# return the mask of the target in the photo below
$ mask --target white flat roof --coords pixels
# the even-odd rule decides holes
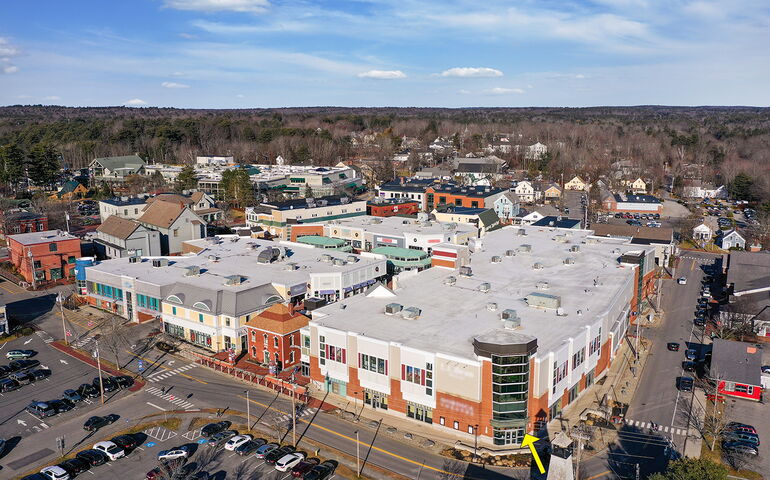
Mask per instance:
[[[415,219],[400,217],[379,217],[364,215],[339,219],[325,223],[330,227],[337,225],[343,227],[356,228],[360,228],[365,231],[383,235],[398,236],[403,236],[404,233],[429,235],[440,234],[450,234],[475,233],[476,229],[467,224],[448,222],[440,222],[433,220],[425,222],[419,222]]]
[[[526,227],[527,236],[517,236],[518,227],[507,227],[488,234],[483,240],[483,248],[471,255],[472,277],[460,277],[458,270],[432,268],[418,273],[408,272],[398,278],[395,294],[393,298],[371,298],[359,295],[313,311],[313,320],[316,324],[401,344],[429,352],[441,352],[474,359],[473,338],[480,336],[487,338],[505,337],[507,332],[538,338],[538,354],[543,354],[556,349],[565,340],[578,334],[585,326],[594,324],[609,312],[614,302],[628,287],[633,278],[634,268],[618,264],[618,258],[625,252],[639,249],[639,245],[626,245],[615,239],[599,239],[584,243],[590,232],[583,230],[558,230],[547,228]],[[527,306],[523,298],[534,292],[559,296],[566,316],[558,316],[553,309],[538,309]],[[418,319],[405,319],[398,315],[385,315],[384,310],[388,303],[399,303],[405,308],[414,306],[422,310]],[[504,330],[500,315],[504,309],[514,309],[521,319],[521,327],[515,330]],[[525,244],[532,245],[531,253],[517,252],[515,256],[506,256],[506,250],[514,250]],[[490,283],[490,292],[482,293],[478,287],[483,283]],[[537,289],[536,283],[548,281],[548,290]],[[444,284],[449,276],[457,277],[455,286]],[[580,253],[568,252],[572,244],[580,245]],[[566,235],[566,244],[553,238],[562,234]],[[568,265],[563,262],[568,257],[575,258],[575,264]],[[501,256],[500,263],[491,263],[492,256]],[[488,309],[489,303],[497,303],[495,312]],[[533,269],[534,262],[542,264],[543,269]]]
[[[214,283],[209,283],[210,287],[222,288],[224,277],[232,275],[240,275],[248,279],[240,285],[224,287],[233,291],[245,290],[259,285],[274,284],[290,286],[308,282],[310,273],[323,273],[350,270],[369,264],[384,263],[384,260],[363,257],[353,254],[309,247],[287,246],[274,242],[228,235],[219,237],[222,243],[214,244],[205,239],[186,242],[204,248],[201,252],[191,255],[166,257],[169,261],[169,265],[164,267],[153,267],[151,258],[144,258],[139,262],[132,263],[126,258],[107,260],[88,268],[89,271],[96,271],[114,275],[131,277],[143,282],[158,286],[169,285],[176,282],[195,283],[205,288],[210,278],[214,276],[221,277]],[[265,247],[275,247],[290,252],[286,259],[270,263],[257,263],[257,255]],[[322,254],[328,254],[335,258],[346,259],[351,255],[358,258],[358,262],[349,262],[344,265],[338,266],[319,261]],[[200,277],[185,276],[188,266],[198,266],[201,271]],[[287,270],[286,265],[291,262],[296,263],[297,267],[293,270]],[[218,257],[217,261],[209,259],[210,254]],[[259,249],[253,250],[250,245],[257,245]]]

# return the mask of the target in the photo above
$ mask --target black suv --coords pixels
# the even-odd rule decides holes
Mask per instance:
[[[130,376],[124,375],[120,376],[116,376],[110,378],[119,388],[130,388],[134,383],[134,379]]]
[[[88,449],[77,453],[75,458],[79,458],[85,460],[91,464],[89,465],[96,466],[101,465],[109,461],[105,454],[97,450],[92,449]]]
[[[90,384],[85,383],[78,386],[77,393],[82,397],[95,398],[99,397],[100,393],[99,390]]]
[[[232,422],[228,421],[219,421],[221,422],[206,424],[201,430],[201,435],[206,438],[210,437],[215,434],[225,430],[231,426]]]
[[[118,384],[109,377],[103,377],[102,386],[105,392],[112,392],[118,389]],[[93,387],[99,392],[99,377],[95,377],[92,382]]]
[[[118,416],[112,414],[103,417],[99,416],[93,416],[88,419],[83,425],[83,429],[87,431],[94,431],[112,423],[118,419]]]

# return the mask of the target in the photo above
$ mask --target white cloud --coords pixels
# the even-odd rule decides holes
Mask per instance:
[[[0,37],[0,73],[7,74],[13,74],[19,71],[19,69],[16,65],[12,64],[12,57],[15,57],[21,54],[20,50],[5,37]]]
[[[147,102],[141,99],[135,98],[125,101],[123,104],[126,106],[142,106],[147,105]]]
[[[188,39],[196,39],[197,37],[196,35],[182,32],[184,33],[180,33],[177,35],[181,38]]]
[[[170,82],[166,81],[161,83],[161,86],[165,88],[174,89],[182,89],[191,87],[189,85],[175,82]]]
[[[253,13],[264,13],[270,6],[269,0],[165,0],[164,5],[169,8],[180,10],[200,11],[207,12],[227,11]]]
[[[455,67],[444,71],[438,75],[445,77],[463,77],[467,78],[472,77],[502,77],[504,73],[496,69],[484,67]]]
[[[183,77],[187,75],[186,73],[178,71],[176,71],[169,74],[169,76],[174,77]]]
[[[245,95],[241,94],[236,94],[236,98],[245,98]]]
[[[526,90],[519,88],[513,88],[496,87],[484,90],[480,93],[494,95],[524,94]]]
[[[19,71],[18,67],[14,65],[10,65],[2,67],[2,72],[5,74],[13,74]]]
[[[44,100],[51,101],[57,101],[62,99],[58,96],[52,95],[51,96],[47,96],[43,98]]]
[[[356,74],[360,78],[383,79],[401,79],[406,78],[406,74],[399,70],[394,70],[390,71],[384,70],[372,70]]]

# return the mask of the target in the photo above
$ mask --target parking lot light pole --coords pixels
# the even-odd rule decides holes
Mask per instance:
[[[245,390],[246,399],[247,407],[247,429],[250,433],[251,428],[250,417],[250,405],[249,394],[249,390]]]
[[[63,333],[65,345],[69,345],[67,331],[65,322],[65,318],[63,310],[63,306],[64,298],[61,292],[59,292],[56,299],[59,304],[62,323]]]
[[[357,467],[356,468],[356,478],[360,477],[360,450],[359,435],[359,431],[357,430],[355,431],[356,439],[356,463]]]
[[[94,353],[97,360],[97,364],[99,379],[101,399],[101,404],[104,405],[104,389],[102,377],[102,372],[100,362],[100,356],[98,344],[98,340],[94,340],[95,344],[95,349]]]

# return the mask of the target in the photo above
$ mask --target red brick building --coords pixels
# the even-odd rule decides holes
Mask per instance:
[[[291,305],[275,304],[246,322],[248,342],[248,358],[264,365],[275,366],[277,372],[298,366],[300,362],[301,353],[300,348],[300,329],[308,325],[309,317],[294,311]]]
[[[475,208],[492,208],[495,202],[505,191],[504,189],[492,187],[478,186],[460,186],[453,184],[443,184],[428,187],[425,192],[426,202],[425,200],[426,210],[429,212],[442,205],[452,205],[460,207]]]
[[[0,236],[4,237],[10,235],[33,232],[40,232],[48,230],[48,216],[31,212],[15,212],[5,215],[0,224]]]
[[[81,256],[80,240],[65,232],[50,230],[39,232],[19,234],[8,236],[8,245],[10,261],[27,282],[40,284],[61,279],[74,279],[75,259]]]
[[[387,200],[381,199],[380,200],[367,202],[367,215],[382,217],[387,217],[399,215],[416,215],[421,209],[420,203],[414,200],[400,199],[391,199]]]

